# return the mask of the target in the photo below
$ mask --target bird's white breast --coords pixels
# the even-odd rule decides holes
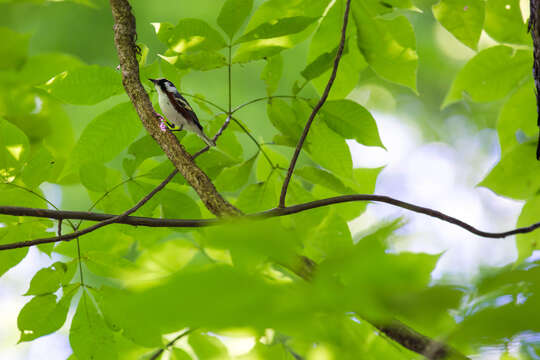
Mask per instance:
[[[167,95],[161,91],[158,90],[159,97],[158,101],[163,112],[163,114],[169,121],[178,126],[187,125],[188,121],[175,109],[173,104],[170,101]]]

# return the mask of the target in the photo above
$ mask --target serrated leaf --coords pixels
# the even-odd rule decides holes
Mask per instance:
[[[264,23],[258,26],[254,29],[242,35],[239,39],[235,41],[235,44],[256,40],[267,39],[288,35],[295,34],[302,31],[319,19],[315,18],[303,16],[296,16],[294,17],[284,18],[278,19],[268,23]]]
[[[484,10],[485,2],[482,0],[441,0],[438,4],[433,6],[433,14],[440,24],[456,37],[459,41],[476,51],[477,45],[484,23]]]
[[[20,342],[30,341],[47,334],[57,331],[64,323],[66,319],[72,297],[76,294],[77,285],[64,287],[64,294],[61,299],[57,302],[57,297],[52,294],[37,296],[33,297],[20,311],[17,321],[18,327],[21,332]]]
[[[3,182],[11,182],[20,171],[29,155],[30,145],[27,136],[18,127],[7,121],[1,118],[0,119],[0,179]]]
[[[499,45],[481,51],[470,60],[460,71],[454,80],[450,90],[445,98],[442,106],[444,107],[461,99],[463,91],[467,93],[473,101],[480,102],[486,102],[501,99],[518,86],[525,77],[530,76],[530,64],[532,60],[532,55],[529,51],[521,50],[516,50],[510,47]]]
[[[223,5],[217,18],[217,22],[221,29],[232,39],[236,33],[245,21],[249,15],[252,9],[253,4],[253,0],[226,0]]]
[[[67,103],[81,105],[92,105],[102,101],[112,96],[120,94],[124,91],[121,80],[121,76],[119,72],[109,67],[104,67],[95,65],[77,67],[70,71],[66,71],[50,80],[45,87],[48,92],[55,97]]]
[[[207,23],[201,19],[187,18],[181,19],[177,25],[173,27],[167,23],[162,24],[158,23],[153,24],[159,39],[170,49],[177,53],[183,53],[189,51],[197,51],[201,50],[212,51],[216,51],[222,49],[227,44],[220,34]]]
[[[521,44],[530,42],[530,36],[527,32],[527,27],[523,20],[520,8],[520,2],[517,0],[488,0],[486,4],[486,10],[484,28],[488,35],[497,41],[504,43],[514,43]]]
[[[120,104],[98,116],[91,121],[83,131],[75,147],[73,153],[77,163],[92,161],[103,163],[111,160],[118,154],[126,149],[137,136],[141,130],[142,126],[133,108],[132,104],[128,102]]]
[[[525,143],[514,147],[503,154],[500,161],[478,185],[486,187],[501,195],[516,199],[528,199],[536,194],[540,188],[540,169],[535,154],[536,143]]]
[[[267,58],[267,62],[261,74],[261,79],[265,81],[266,87],[267,95],[270,96],[277,90],[280,80],[282,76],[283,68],[283,60],[280,54]]]
[[[327,125],[335,132],[347,139],[351,138],[367,146],[377,146],[384,147],[380,139],[376,123],[371,114],[362,105],[350,100],[336,100],[332,101],[327,101],[322,108],[323,118]]]
[[[107,359],[114,360],[118,357],[115,340],[112,332],[98,312],[91,298],[85,293],[83,293],[72,322],[69,336],[70,344],[74,353],[79,360]]]
[[[416,41],[414,31],[412,26],[406,18],[402,16],[390,20],[380,19],[372,16],[363,2],[352,2],[352,14],[357,30],[357,44],[360,51],[370,66],[378,75],[388,80],[408,87],[416,92],[416,74],[418,63],[418,56],[416,52]]]

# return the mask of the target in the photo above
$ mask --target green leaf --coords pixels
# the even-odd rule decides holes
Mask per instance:
[[[418,57],[416,51],[416,41],[414,31],[409,21],[403,16],[388,20],[382,19],[372,16],[366,6],[363,2],[352,2],[352,13],[357,30],[357,44],[366,61],[377,74],[385,79],[408,87],[416,92],[416,74],[418,63]]]
[[[376,123],[372,116],[364,107],[353,101],[349,100],[335,100],[333,101],[327,101],[322,108],[323,118],[330,129],[347,139],[351,138],[362,144],[369,146],[377,146],[384,147],[380,139]]]
[[[538,127],[535,121],[530,121],[538,116],[533,81],[528,81],[515,92],[502,107],[497,123],[497,131],[502,154],[506,153],[506,151],[519,144],[518,132],[522,132],[527,136],[532,138],[537,136],[538,131]]]
[[[344,184],[342,180],[333,174],[329,172],[322,169],[310,166],[305,166],[295,170],[295,174],[309,181],[314,184],[320,185],[332,190],[337,193],[342,194],[349,194],[356,192],[351,188]]]
[[[60,171],[62,167],[48,150],[43,146],[39,146],[37,150],[31,155],[22,173],[22,181],[30,188],[35,188],[45,181],[53,182]]]
[[[540,188],[540,169],[535,154],[536,143],[525,143],[514,147],[503,154],[499,162],[484,179],[477,185],[486,187],[501,195],[516,199],[528,199],[535,195]]]
[[[253,156],[252,158],[238,165],[224,169],[218,177],[215,183],[216,188],[220,191],[234,191],[239,189],[247,183],[248,179],[252,172],[253,166],[257,156]]]
[[[195,219],[200,218],[201,215],[199,207],[193,199],[187,195],[177,191],[166,189],[161,192],[159,199],[158,199],[162,206],[164,218],[191,218]]]
[[[318,164],[334,173],[347,179],[352,178],[352,160],[349,148],[344,139],[326,126],[326,124],[320,121],[314,121],[307,138],[308,143],[307,150]]]
[[[103,67],[95,65],[77,67],[70,71],[66,71],[50,80],[45,87],[48,92],[55,97],[67,103],[81,105],[93,105],[115,95],[121,94],[123,90],[120,73],[109,67]]]
[[[341,0],[335,2],[321,22],[311,41],[307,60],[308,64],[301,74],[307,81],[312,81],[319,94],[323,93],[331,74],[340,39],[343,23],[343,17],[345,9],[345,1]],[[344,51],[339,64],[338,71],[329,95],[329,99],[338,99],[345,98],[358,83],[360,72],[368,66],[366,61],[356,45],[357,42],[354,21],[348,21],[347,34]]]
[[[247,213],[251,213],[271,209],[277,205],[279,198],[279,185],[277,175],[273,175],[266,181],[248,185],[240,194],[236,202],[236,206],[244,212]]]
[[[261,79],[265,81],[266,87],[267,95],[270,96],[277,90],[283,71],[283,60],[281,55],[277,53],[277,55],[267,58],[267,62],[261,74]]]
[[[488,0],[486,4],[486,13],[485,17],[484,28],[488,35],[497,41],[503,43],[514,43],[521,44],[530,42],[530,37],[527,33],[527,27],[523,20],[520,8],[520,4],[519,0]]]
[[[189,336],[188,341],[189,344],[199,359],[218,360],[224,360],[229,358],[227,348],[223,345],[219,339],[213,336],[198,333],[194,333]]]
[[[286,101],[276,98],[269,100],[267,104],[267,114],[271,122],[281,133],[286,139],[286,145],[295,146],[303,131],[303,127],[298,120],[293,109]]]
[[[249,15],[252,9],[253,4],[253,0],[226,0],[223,5],[217,19],[217,22],[221,29],[232,39],[236,33],[245,21]]]
[[[68,267],[65,263],[57,262],[49,267],[41,269],[35,274],[30,283],[29,290],[23,295],[41,295],[50,294],[56,292],[59,288],[68,271]]]
[[[81,184],[89,190],[97,192],[105,192],[108,190],[107,179],[107,169],[102,163],[94,162],[84,162],[80,167],[79,172],[80,176]]]
[[[1,118],[0,119],[0,179],[4,182],[11,182],[20,171],[29,155],[30,146],[29,141],[25,134],[17,127],[11,123]]]
[[[202,71],[206,71],[216,69],[227,65],[227,61],[224,55],[216,51],[212,51],[200,50],[202,51],[184,53],[170,57],[160,56],[168,62],[175,65],[180,70],[192,69]]]
[[[0,70],[12,68],[16,68],[22,64],[27,55],[27,52],[30,36],[29,34],[21,34],[5,27],[0,27],[0,38],[3,39],[1,48],[0,49]]]
[[[461,70],[456,77],[442,105],[444,107],[461,99],[463,92],[467,92],[473,101],[480,102],[485,102],[497,100],[504,97],[521,83],[525,77],[530,76],[530,64],[532,60],[532,55],[530,51],[520,50],[516,50],[510,47],[500,45],[483,50],[473,57]]]
[[[433,6],[433,14],[440,24],[456,37],[459,41],[476,51],[477,45],[484,23],[484,7],[485,2],[482,0],[441,0],[438,4]]]
[[[281,18],[268,23],[264,23],[241,36],[235,43],[236,44],[256,40],[274,38],[299,33],[319,19],[303,16],[294,16],[296,17]]]
[[[73,351],[79,360],[109,359],[114,360],[118,358],[115,339],[112,332],[98,312],[91,298],[85,292],[80,300],[70,328],[69,340]]]
[[[141,130],[142,126],[130,102],[117,105],[111,109],[99,115],[91,121],[83,131],[73,151],[73,157],[77,163],[81,163],[91,161],[103,163],[110,161],[121,152],[125,150],[137,136]]]
[[[173,347],[171,350],[171,359],[174,360],[192,360],[192,357],[185,351],[179,348]]]
[[[272,45],[267,43],[261,44],[257,42],[250,42],[239,47],[234,56],[232,60],[233,63],[244,63],[257,60],[269,58],[277,55],[284,50],[288,49],[289,47],[278,45]]]
[[[166,23],[162,24],[158,23],[153,24],[159,39],[169,48],[176,53],[183,53],[189,51],[197,51],[201,50],[212,51],[216,51],[225,47],[226,43],[220,34],[203,20],[191,18],[180,19],[178,24],[174,27]]]
[[[72,298],[76,292],[78,285],[72,285],[64,288],[62,297],[57,303],[57,298],[54,294],[49,294],[33,297],[20,311],[17,321],[18,327],[21,332],[20,342],[33,340],[37,338],[57,331],[65,322]]]
[[[353,241],[346,221],[338,215],[338,211],[331,211],[330,215],[325,217],[309,234],[304,242],[304,254],[311,259],[318,263],[328,257],[337,257],[346,255],[353,247]]]
[[[26,82],[33,84],[41,84],[47,81],[56,75],[65,71],[71,71],[78,67],[85,65],[80,59],[72,55],[60,53],[46,53],[44,54],[38,54],[29,58],[25,63],[23,69],[21,70],[20,77]]]
[[[515,262],[519,264],[534,253],[532,252],[540,248],[540,235],[536,232],[529,233],[516,235],[516,245],[518,253],[518,258]],[[539,222],[538,214],[540,213],[540,196],[534,196],[526,202],[522,209],[517,222],[517,227],[525,227],[533,224]]]

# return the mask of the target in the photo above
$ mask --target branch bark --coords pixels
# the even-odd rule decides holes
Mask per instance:
[[[537,107],[537,123],[540,128],[540,30],[538,27],[540,23],[540,17],[539,0],[530,0],[530,16],[529,20],[528,29],[531,34],[532,39],[533,43],[533,76],[535,83],[535,88]],[[537,146],[537,150],[536,154],[537,160],[540,160],[540,131],[539,133],[539,140]]]
[[[151,102],[139,79],[139,66],[136,56],[136,46],[135,42],[136,32],[135,19],[131,11],[131,6],[127,0],[110,0],[111,8],[115,23],[114,28],[114,40],[118,54],[124,87],[140,118],[147,131],[156,141],[170,160],[187,181],[194,189],[210,212],[217,216],[227,215],[231,216],[241,214],[241,212],[225,200],[218,192],[208,176],[194,163],[191,156],[178,141],[176,137],[168,131],[162,132],[159,127],[159,121],[156,116]]]
[[[341,38],[334,62],[332,72],[324,91],[319,101],[314,108],[305,126],[302,134],[298,142],[293,156],[290,163],[281,191],[279,203],[280,208],[284,209],[288,186],[301,150],[309,131],[315,117],[324,104],[328,96],[337,74],[339,63],[342,56],[345,44],[347,27],[351,0],[347,0],[341,34]]]

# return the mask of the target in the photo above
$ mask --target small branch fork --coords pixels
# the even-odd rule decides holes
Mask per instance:
[[[346,39],[346,34],[351,0],[347,0],[344,16],[340,42],[335,58],[332,72],[325,89],[320,99],[314,108],[305,126],[302,134],[298,142],[284,181],[281,191],[279,203],[280,208],[285,208],[285,202],[288,186],[290,181],[297,161],[300,153],[313,121],[315,117],[324,104],[327,98],[337,75],[338,66],[343,53]]]

